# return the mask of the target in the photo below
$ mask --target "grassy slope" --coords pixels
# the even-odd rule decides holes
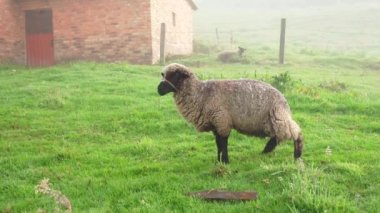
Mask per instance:
[[[266,140],[248,137],[233,132],[230,141],[231,166],[225,167],[215,164],[215,145],[211,134],[198,133],[179,116],[170,96],[159,97],[155,91],[160,78],[160,66],[135,66],[123,64],[103,64],[79,63],[43,69],[29,69],[2,66],[0,70],[0,209],[13,212],[32,211],[43,208],[53,211],[54,205],[50,199],[34,194],[34,187],[42,178],[49,178],[54,188],[60,190],[70,198],[75,211],[105,212],[132,211],[154,211],[247,212],[256,209],[263,212],[290,211],[318,212],[324,210],[344,212],[361,210],[375,212],[380,206],[380,186],[378,180],[380,173],[380,158],[378,154],[380,147],[380,94],[379,90],[380,74],[376,68],[380,64],[376,58],[363,58],[354,61],[356,57],[341,55],[325,55],[303,50],[294,50],[287,65],[280,67],[264,59],[270,58],[271,48],[265,47],[251,54],[252,65],[221,65],[214,62],[210,65],[195,69],[202,78],[254,78],[265,78],[287,70],[293,78],[303,80],[297,88],[286,93],[296,119],[303,129],[306,140],[304,156],[305,167],[303,171],[292,160],[292,143],[281,144],[273,154],[265,156],[259,154]],[[260,197],[256,202],[236,203],[210,203],[187,197],[186,192],[217,188],[236,190],[257,190]],[[347,84],[348,90],[343,92],[335,92],[319,88],[318,84],[327,80],[338,80]],[[196,60],[210,61],[211,56],[200,56],[183,60],[184,64]],[[324,151],[329,145],[332,150],[332,156],[327,156]],[[255,54],[263,58],[254,58]]]

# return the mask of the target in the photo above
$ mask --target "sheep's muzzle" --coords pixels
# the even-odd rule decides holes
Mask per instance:
[[[158,92],[160,96],[162,96],[167,94],[171,92],[175,92],[176,91],[176,87],[172,84],[166,80],[164,80],[166,79],[162,80],[158,86]]]

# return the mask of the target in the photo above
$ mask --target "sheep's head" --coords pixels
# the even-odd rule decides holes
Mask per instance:
[[[237,48],[239,49],[238,52],[239,56],[242,56],[243,54],[247,49],[240,47]]]
[[[180,64],[173,63],[165,67],[162,73],[161,74],[163,78],[163,79],[158,86],[158,93],[162,96],[167,94],[171,92],[176,92],[181,89],[182,85],[183,85],[184,81],[193,75],[188,68]]]

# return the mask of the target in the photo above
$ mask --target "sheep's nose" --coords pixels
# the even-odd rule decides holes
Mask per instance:
[[[165,95],[164,86],[164,81],[161,81],[158,86],[157,89],[158,94],[161,96]]]

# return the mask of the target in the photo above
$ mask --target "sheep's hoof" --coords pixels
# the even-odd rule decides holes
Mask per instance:
[[[268,151],[264,150],[260,153],[263,155],[266,155],[272,152],[273,151]]]
[[[220,160],[216,160],[215,163],[215,165],[220,164],[226,165],[229,164],[229,161],[226,162],[222,160],[223,161]]]
[[[296,150],[294,153],[294,158],[297,159],[301,158],[302,152],[300,150]]]
[[[229,164],[229,161],[220,161],[217,163],[221,164],[225,164],[225,165]]]
[[[301,158],[297,158],[296,160],[295,158],[295,163],[296,161],[297,165],[302,172],[305,168],[305,165],[303,159]]]

